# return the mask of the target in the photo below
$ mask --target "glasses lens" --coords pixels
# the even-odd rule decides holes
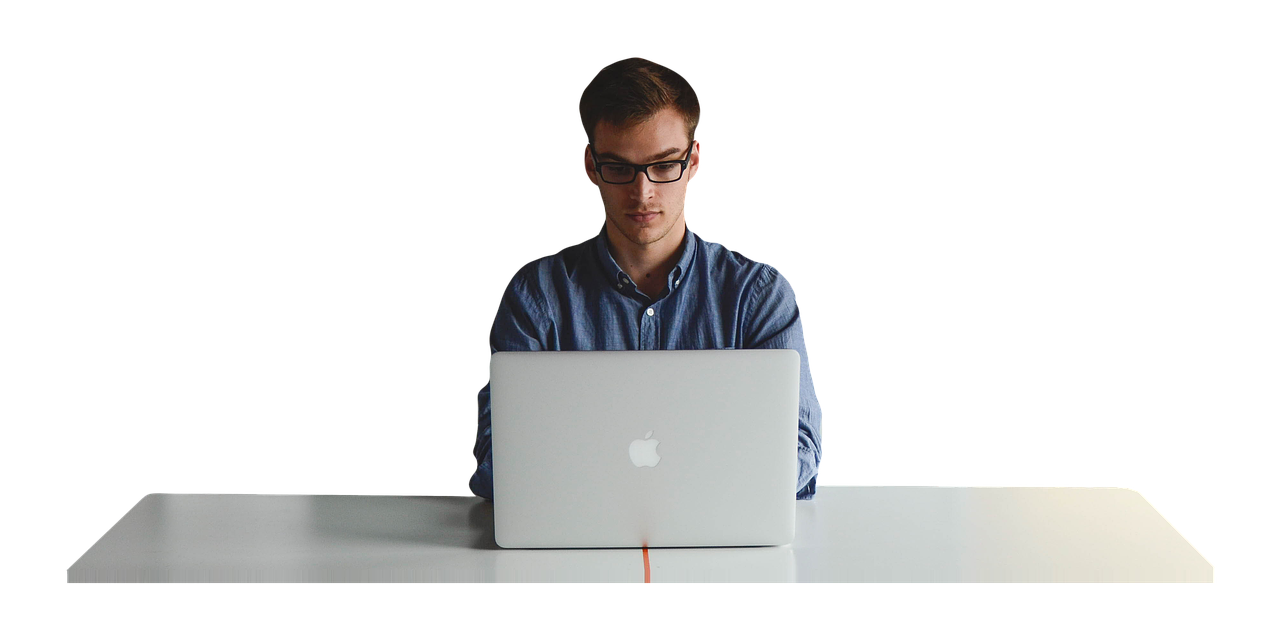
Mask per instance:
[[[672,162],[650,166],[647,171],[651,180],[655,182],[670,182],[678,180],[681,177],[683,168],[682,164],[678,162]]]
[[[605,182],[612,183],[628,183],[635,177],[635,169],[629,166],[618,164],[599,164],[599,171]]]

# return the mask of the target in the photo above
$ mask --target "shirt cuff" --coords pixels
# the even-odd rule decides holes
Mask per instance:
[[[481,463],[473,474],[469,482],[469,488],[475,495],[489,501],[493,501],[492,473],[490,460],[487,459]]]

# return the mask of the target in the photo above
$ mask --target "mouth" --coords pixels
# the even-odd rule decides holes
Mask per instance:
[[[654,220],[661,213],[650,211],[648,212],[640,212],[627,214],[628,218],[634,221],[642,223]]]

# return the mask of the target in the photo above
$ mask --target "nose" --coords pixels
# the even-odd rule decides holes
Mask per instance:
[[[640,170],[631,184],[638,200],[644,201],[650,198],[655,191],[655,185],[649,179],[646,172]]]

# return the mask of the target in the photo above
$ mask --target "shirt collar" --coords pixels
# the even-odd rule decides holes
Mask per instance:
[[[668,291],[674,291],[684,279],[685,274],[690,273],[697,248],[696,236],[689,230],[686,223],[685,233],[680,251],[680,258],[667,277]],[[620,284],[624,286],[630,284],[630,278],[620,267],[608,249],[607,230],[606,222],[595,240],[595,247],[606,278],[613,284]]]

